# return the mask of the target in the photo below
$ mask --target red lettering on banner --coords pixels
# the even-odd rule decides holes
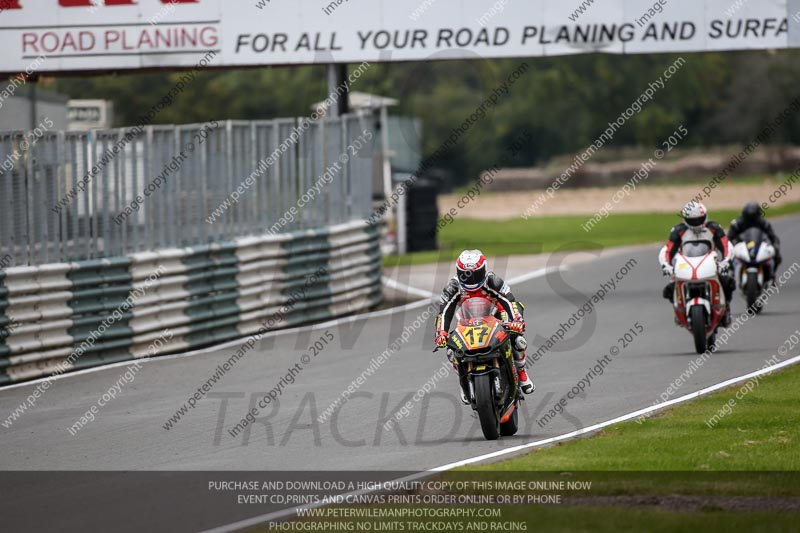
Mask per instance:
[[[137,5],[137,0],[58,0],[58,5],[62,7],[92,7],[95,3],[99,4],[103,1],[106,6],[129,5]],[[21,0],[0,0],[0,6],[3,10],[18,9],[22,9]],[[178,4],[199,3],[200,0],[161,0],[161,4]]]
[[[59,0],[59,5],[63,7],[90,7],[93,5],[92,0]]]

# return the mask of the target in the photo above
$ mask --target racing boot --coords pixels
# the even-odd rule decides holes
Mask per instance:
[[[725,314],[722,319],[721,324],[724,327],[730,327],[732,322],[730,303],[727,303],[726,306]]]
[[[519,378],[520,386],[524,394],[531,394],[535,389],[534,385],[527,375],[526,366],[526,353],[527,343],[523,336],[519,335],[515,340],[515,346],[514,361],[517,372]]]
[[[525,367],[525,363],[523,359],[521,366],[519,362],[515,361],[520,382],[520,386],[524,394],[530,394],[534,392],[535,386],[529,378],[526,371]]]

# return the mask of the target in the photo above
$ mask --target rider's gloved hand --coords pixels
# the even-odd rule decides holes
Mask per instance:
[[[731,266],[730,262],[731,261],[725,260],[718,263],[718,267],[717,267],[719,275],[720,274],[725,274],[729,271]]]
[[[665,276],[672,277],[674,273],[674,269],[671,265],[667,264],[663,264],[662,267],[662,271]]]
[[[442,330],[438,330],[437,333],[435,340],[435,343],[437,346],[442,348],[446,346],[448,335],[446,331]]]
[[[522,334],[525,330],[525,323],[523,319],[520,318],[505,324],[506,328],[516,333]]]

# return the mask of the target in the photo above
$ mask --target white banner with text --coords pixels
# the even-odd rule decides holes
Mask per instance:
[[[528,57],[600,52],[621,54],[785,48],[799,46],[800,0],[304,0],[0,0],[0,73],[25,72],[35,60],[37,72],[195,67],[203,57],[209,67],[434,60],[438,59]]]

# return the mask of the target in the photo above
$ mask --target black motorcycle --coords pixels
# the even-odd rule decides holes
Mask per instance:
[[[485,297],[472,297],[462,302],[458,324],[449,334],[447,348],[458,365],[460,382],[468,401],[477,413],[484,436],[487,440],[496,440],[500,435],[511,436],[518,432],[518,408],[522,399],[517,371],[513,361],[511,335],[502,322],[494,316],[495,304]]]

